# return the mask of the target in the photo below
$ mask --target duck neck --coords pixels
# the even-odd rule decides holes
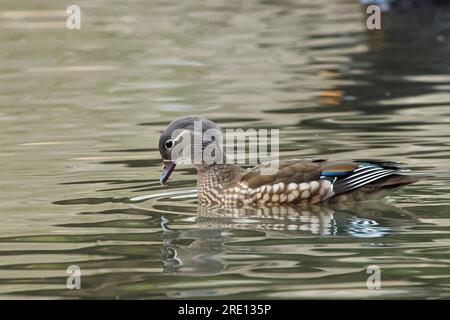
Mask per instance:
[[[212,164],[210,165],[203,164],[195,166],[197,170],[197,185],[199,193],[206,191],[211,188],[218,189],[224,189],[228,186],[238,181],[242,174],[243,170],[241,167],[231,164]]]

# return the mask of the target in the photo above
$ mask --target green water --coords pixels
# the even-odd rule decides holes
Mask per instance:
[[[383,17],[383,31],[367,31],[363,8],[355,1],[213,1],[203,4],[193,1],[78,1],[82,15],[81,30],[65,30],[64,7],[60,1],[19,2],[0,1],[0,191],[0,298],[345,298],[450,298],[450,173],[450,59],[450,12],[448,8],[402,14],[391,12]],[[212,212],[198,207],[195,195],[195,171],[190,167],[176,169],[167,188],[159,185],[161,163],[157,145],[159,134],[174,117],[199,113],[227,128],[280,128],[280,158],[324,157],[336,159],[373,158],[402,162],[436,176],[395,193],[382,202],[336,208],[235,210]],[[81,267],[81,290],[66,289],[66,268],[72,264]],[[381,267],[381,290],[369,290],[366,285],[368,265]],[[131,201],[140,195],[148,200]]]

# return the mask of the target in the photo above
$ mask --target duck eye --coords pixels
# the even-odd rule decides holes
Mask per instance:
[[[173,146],[173,141],[171,140],[167,140],[165,143],[165,148],[168,150],[172,148]]]

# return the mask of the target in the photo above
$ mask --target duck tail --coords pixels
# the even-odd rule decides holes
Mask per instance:
[[[379,200],[397,189],[424,179],[432,178],[432,176],[418,173],[398,172],[400,173],[395,173],[364,185],[352,190],[340,194],[338,193],[334,200],[336,202],[374,200]]]
[[[415,183],[421,180],[432,178],[431,175],[416,173],[404,172],[401,172],[394,174],[373,182],[367,186],[383,189],[392,189],[402,187],[410,184]]]

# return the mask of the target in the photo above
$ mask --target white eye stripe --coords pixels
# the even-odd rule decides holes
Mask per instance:
[[[189,130],[183,130],[182,132],[177,135],[173,140],[172,138],[173,145],[174,145],[182,140],[183,136],[187,134],[189,134]]]
[[[189,135],[189,130],[183,130],[182,132],[178,134],[175,138],[167,140],[164,144],[166,150],[170,150],[177,144],[181,141],[183,140],[183,136],[187,134]]]

